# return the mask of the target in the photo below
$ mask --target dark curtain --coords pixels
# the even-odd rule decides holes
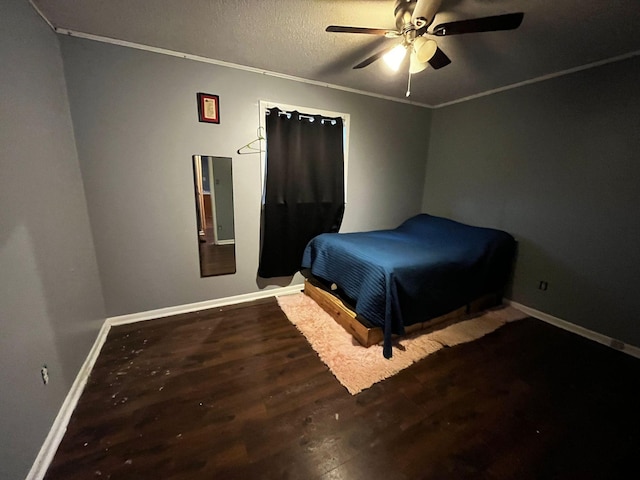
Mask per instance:
[[[303,251],[309,240],[321,233],[338,231],[342,221],[345,206],[344,191],[343,125],[341,117],[328,119],[317,115],[301,114],[297,111],[285,113],[276,108],[268,109],[266,121],[267,153],[266,158],[266,181],[264,206],[262,214],[262,245],[258,275],[264,278],[293,275],[300,270]]]

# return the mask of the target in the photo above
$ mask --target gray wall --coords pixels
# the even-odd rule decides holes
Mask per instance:
[[[260,99],[351,113],[348,202],[342,231],[391,227],[420,211],[431,113],[426,109],[214,65],[76,38],[60,37],[76,139],[108,316],[125,314],[254,292],[261,288],[256,281],[259,250],[259,228],[261,185],[259,155],[237,155],[235,150],[257,137]],[[191,160],[193,154],[233,157],[237,273],[229,276],[199,278]],[[220,95],[220,125],[197,122],[196,92]]]
[[[26,476],[80,367],[96,337],[105,315],[68,105],[58,41],[56,36],[37,15],[25,0],[3,0],[0,18],[0,379],[0,479],[18,479]],[[39,375],[42,364],[49,366],[50,384],[44,387]]]
[[[423,210],[474,224],[502,228],[517,236],[520,251],[511,295],[513,300],[590,329],[640,346],[640,329],[637,325],[640,300],[637,290],[640,280],[640,88],[640,58],[626,60],[452,106],[434,110],[424,194]],[[537,289],[540,279],[550,282],[546,293]]]

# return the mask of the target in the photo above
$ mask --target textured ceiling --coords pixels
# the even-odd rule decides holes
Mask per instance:
[[[395,29],[392,0],[30,0],[43,15],[60,33],[69,30],[161,48],[404,100],[408,75],[405,70],[394,74],[380,61],[360,70],[352,70],[353,66],[395,40],[366,35],[327,33],[325,27],[331,24]],[[640,51],[640,0],[443,0],[433,25],[449,21],[522,11],[526,15],[518,30],[442,37],[437,37],[438,45],[452,60],[451,64],[439,70],[428,68],[412,77],[410,101],[436,106],[522,82]]]

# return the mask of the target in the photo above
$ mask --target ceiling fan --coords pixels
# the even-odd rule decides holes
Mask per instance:
[[[330,25],[326,28],[326,32],[351,33],[384,36],[388,38],[400,38],[401,42],[390,46],[372,55],[352,68],[361,69],[381,58],[393,69],[397,71],[407,53],[410,52],[409,83],[412,74],[422,71],[429,65],[435,69],[440,69],[451,63],[450,59],[438,46],[436,40],[427,37],[433,36],[438,37],[461,34],[515,29],[520,26],[524,16],[522,12],[514,13],[450,22],[439,24],[428,30],[433,22],[442,0],[396,0],[394,10],[397,30],[392,30],[373,28]],[[410,94],[409,88],[406,95]]]

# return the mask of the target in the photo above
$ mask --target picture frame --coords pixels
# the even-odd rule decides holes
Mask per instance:
[[[197,93],[198,113],[199,121],[201,122],[218,124],[220,123],[219,108],[219,96],[205,93]]]

